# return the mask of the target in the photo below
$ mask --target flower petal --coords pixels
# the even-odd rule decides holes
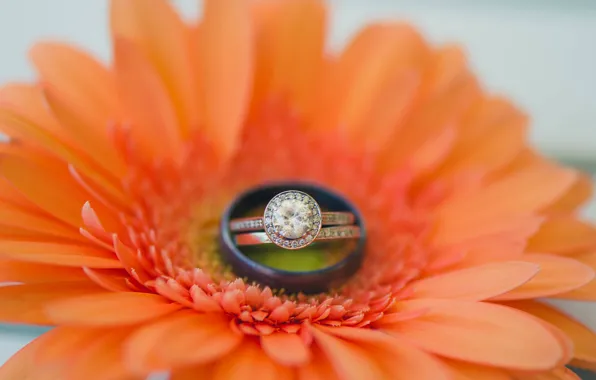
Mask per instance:
[[[92,57],[80,50],[64,44],[56,43],[41,43],[34,46],[30,52],[30,56],[40,75],[47,101],[54,114],[76,143],[86,147],[86,151],[92,156],[97,163],[102,164],[107,170],[123,175],[125,170],[123,161],[112,147],[108,133],[108,126],[118,114],[118,107],[114,77],[106,68]]]
[[[52,125],[57,124],[53,116],[47,116],[43,118],[35,113],[31,116],[28,111],[12,104],[11,99],[5,100],[0,99],[0,129],[16,141],[23,141],[26,145],[19,145],[20,149],[18,153],[13,155],[18,156],[26,151],[26,158],[31,159],[33,155],[45,157],[44,166],[49,166],[50,162],[58,160],[60,170],[67,170],[66,161],[86,176],[102,186],[112,189],[114,178],[112,174],[101,169],[96,163],[89,160],[89,156],[79,149],[74,148],[67,133],[53,131]],[[45,113],[48,113],[45,98],[42,104]]]
[[[310,349],[312,358],[308,363],[297,368],[297,376],[298,380],[340,380],[340,379],[334,370],[331,364],[321,349],[315,345],[311,345]]]
[[[178,312],[141,328],[132,334],[125,344],[124,354],[128,367],[136,373],[142,374],[152,371],[167,370],[192,365],[201,365],[224,357],[242,342],[243,336],[230,327],[229,318],[222,314],[200,314],[193,311],[189,312]]]
[[[539,272],[540,266],[530,263],[509,261],[503,262],[491,263],[470,268],[457,270],[419,280],[411,284],[412,298],[443,298],[478,301],[494,297],[510,291],[527,282]]]
[[[305,345],[302,339],[299,335],[279,332],[268,335],[261,336],[261,346],[267,355],[280,364],[288,366],[301,366],[308,362],[311,358],[310,350]]]
[[[221,360],[217,362],[212,373],[211,380],[245,380],[254,377],[257,373],[259,380],[268,380],[289,379],[293,378],[293,370],[288,367],[284,367],[278,364],[266,355],[254,339],[246,339],[237,349]]]
[[[371,139],[377,143],[385,143],[388,133],[384,128],[390,126],[394,128],[398,120],[403,117],[401,112],[394,113],[392,122],[373,125],[364,123],[374,103],[389,91],[388,84],[400,83],[406,71],[416,77],[423,63],[428,57],[428,49],[419,34],[409,26],[402,24],[376,23],[363,29],[350,43],[340,56],[329,77],[323,84],[322,97],[318,110],[319,118],[314,122],[317,129],[343,128],[355,138],[365,135],[356,129],[365,128],[372,135]],[[408,108],[407,104],[413,101],[413,92],[408,90],[408,97],[396,99],[395,107],[399,110]],[[364,55],[367,59],[363,60]]]
[[[0,368],[0,379],[5,380],[39,380],[40,378],[37,364],[35,360],[35,356],[37,352],[41,351],[46,347],[44,337],[42,336],[29,343],[9,358]],[[53,380],[52,373],[48,370],[43,373],[43,375],[48,376],[40,379],[44,379]],[[56,380],[60,377],[55,377]]]
[[[202,78],[201,97],[205,99],[205,125],[207,134],[223,154],[229,154],[236,146],[238,133],[243,124],[244,118],[248,108],[252,82],[253,61],[254,57],[252,28],[248,2],[241,0],[205,0],[204,5],[204,16],[201,31],[203,37],[198,48],[202,57],[200,77]]]
[[[501,369],[474,364],[460,361],[444,359],[443,361],[444,365],[448,368],[451,376],[450,379],[455,380],[512,380],[510,375]]]
[[[441,300],[415,300],[398,303],[399,308],[406,310],[430,309],[419,318],[404,321],[398,324],[382,326],[384,330],[411,342],[423,350],[454,359],[492,366],[528,370],[543,370],[550,369],[557,365],[564,355],[564,348],[556,337],[544,326],[530,317],[519,311],[498,305],[480,302]],[[525,345],[519,345],[522,340]]]
[[[79,346],[79,352],[72,357],[72,361],[66,371],[68,379],[81,379],[88,378],[91,373],[94,378],[101,379],[136,380],[145,380],[149,374],[148,372],[142,375],[132,375],[126,367],[122,357],[122,344],[126,338],[130,334],[130,330],[121,328],[115,329],[111,328],[98,335],[93,339],[89,341],[83,346]]]
[[[281,3],[274,16],[270,18],[272,22],[271,29],[266,30],[267,36],[271,38],[268,46],[270,62],[265,63],[262,72],[256,74],[267,75],[270,82],[271,94],[288,97],[288,102],[298,109],[302,114],[312,109],[316,88],[321,78],[327,21],[325,3],[320,0],[289,0]],[[308,28],[303,27],[308,24]]]
[[[566,293],[557,295],[558,298],[582,300],[596,300],[596,279],[593,279],[592,281],[585,285],[579,288]],[[583,264],[588,266],[596,272],[596,253],[590,253],[573,257],[575,259]]]
[[[170,375],[169,380],[212,380],[213,365],[211,363],[209,364],[184,368],[177,370],[173,370]]]
[[[34,163],[23,158],[5,155],[0,160],[0,174],[17,188],[31,201],[52,215],[67,223],[78,228],[81,224],[80,209],[88,198],[68,175],[67,168],[58,168],[48,165],[41,166],[38,162]]]
[[[457,143],[450,155],[436,175],[441,176],[453,175],[459,171],[472,170],[479,170],[490,172],[500,169],[510,162],[525,148],[526,144],[528,117],[508,102],[500,98],[487,97],[478,101],[468,117],[461,124]]]
[[[6,260],[0,260],[0,283],[5,282],[24,282],[29,284],[53,282],[60,282],[83,281],[88,278],[80,268],[71,268],[52,265]]]
[[[89,281],[49,283],[0,286],[0,304],[2,304],[2,308],[0,308],[0,319],[4,322],[29,323],[34,324],[49,325],[53,322],[47,315],[44,308],[49,303],[67,298],[91,294],[96,294],[104,290]]]
[[[22,261],[43,264],[52,264],[64,266],[78,267],[105,268],[121,268],[122,264],[112,253],[92,246],[75,245],[55,243],[16,241],[0,240],[0,257],[6,259]]]
[[[563,367],[562,368],[558,368],[552,371],[547,372],[543,373],[513,373],[514,379],[517,380],[581,380],[573,371],[567,368]]]
[[[545,212],[553,214],[566,214],[579,208],[586,203],[592,198],[593,190],[593,181],[591,175],[580,173],[572,185],[565,193],[565,194],[552,204],[545,209]]]
[[[481,95],[477,81],[468,69],[465,56],[461,49],[452,45],[435,50],[425,69],[416,105],[411,111],[404,123],[398,127],[384,145],[385,149],[382,159],[383,163],[382,167],[393,168],[409,164],[410,157],[415,156],[419,146],[432,139],[445,129],[457,125],[466,114],[468,109],[474,104]]]
[[[533,315],[551,324],[561,330],[572,340],[574,348],[574,358],[586,362],[596,364],[596,333],[586,326],[572,317],[564,313],[560,310],[554,307],[544,303],[532,300],[507,302],[506,305],[523,311]]]
[[[46,310],[47,314],[51,320],[59,324],[83,325],[92,326],[111,326],[135,324],[154,319],[176,311],[180,309],[180,305],[168,303],[162,296],[146,293],[120,293],[106,292],[78,297],[72,297],[48,303]]]
[[[19,207],[14,206],[10,204],[2,203],[0,210],[0,219],[3,225],[18,229],[24,232],[27,231],[38,240],[43,237],[45,239],[59,240],[78,241],[87,242],[77,230],[66,224],[42,212],[32,212]]]
[[[337,338],[357,344],[361,348],[365,350],[370,356],[374,357],[379,364],[387,372],[387,378],[395,379],[408,378],[426,380],[437,380],[449,378],[445,369],[439,361],[430,355],[418,349],[406,341],[397,337],[393,337],[381,331],[346,327],[331,328],[322,326],[317,326],[315,328]]]
[[[528,215],[538,211],[553,202],[565,192],[576,179],[577,173],[571,170],[548,166],[542,164],[512,173],[473,193],[458,197],[443,204],[438,211],[438,223],[442,235],[449,235],[451,230],[469,228],[473,230],[476,226],[501,220],[505,220],[514,216]],[[504,197],[503,194],[516,194],[516,196]]]
[[[343,380],[378,379],[388,378],[387,374],[371,354],[356,344],[334,336],[324,331],[314,327],[311,330],[317,345],[324,353],[339,378]]]
[[[19,115],[26,116],[25,119],[29,120],[32,126],[42,127],[51,136],[59,141],[68,142],[72,142],[72,137],[67,133],[54,116],[47,108],[46,101],[41,88],[36,84],[14,83],[16,84],[8,84],[0,88],[0,108],[12,110],[14,114]],[[3,132],[7,133],[10,137],[31,142],[36,145],[47,140],[38,140],[44,136],[48,136],[39,130],[35,134],[33,129],[29,131],[11,128],[4,130],[8,126],[2,125]],[[51,148],[42,144],[45,149]]]
[[[540,254],[526,254],[521,258],[525,261],[537,264],[540,268],[539,274],[523,285],[507,293],[492,298],[496,300],[504,300],[525,299],[552,296],[578,288],[588,283],[594,279],[594,270],[588,266],[574,259],[552,255]]]
[[[132,123],[131,128],[132,137],[147,157],[176,156],[179,152],[181,144],[181,137],[174,109],[163,85],[154,69],[142,54],[138,47],[129,41],[119,37],[115,42],[115,67],[118,93],[127,113],[125,116],[129,118]]]
[[[511,216],[507,218],[501,218],[493,220],[484,220],[481,225],[470,226],[471,221],[439,220],[439,225],[432,238],[434,243],[438,246],[449,246],[459,244],[465,244],[483,239],[498,239],[512,241],[522,240],[525,246],[527,239],[534,235],[542,223],[544,218],[537,215],[524,215],[522,216]]]
[[[575,217],[571,216],[562,216],[546,220],[540,227],[537,233],[528,240],[527,252],[545,252],[553,254],[572,254],[581,252],[592,248],[596,248],[596,227],[589,223],[579,220]]]
[[[143,0],[112,0],[110,13],[112,37],[116,39],[122,38],[131,41],[140,48],[158,74],[172,102],[179,120],[182,135],[187,137],[190,130],[200,126],[200,113],[201,108],[197,98],[195,83],[196,68],[192,67],[189,45],[190,34],[184,22],[169,1],[157,0],[148,2]]]

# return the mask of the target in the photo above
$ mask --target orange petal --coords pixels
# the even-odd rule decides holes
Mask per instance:
[[[279,94],[288,98],[289,103],[302,114],[312,109],[314,99],[313,95],[321,78],[327,21],[325,3],[320,0],[292,0],[283,2],[272,19],[273,23],[272,30],[267,30],[271,37],[270,46],[270,61],[268,65],[272,70],[261,74],[269,76],[271,83],[271,93],[275,95]]]
[[[365,149],[374,151],[379,149],[381,143],[385,143],[390,136],[394,135],[396,129],[405,121],[417,99],[416,95],[419,91],[420,87],[420,75],[414,71],[408,71],[385,83],[371,103],[365,117],[361,121],[361,125],[355,126],[353,132],[354,140],[363,145]],[[442,141],[439,136],[438,141]]]
[[[543,373],[521,373],[517,372],[513,374],[515,380],[582,380],[573,371],[567,368],[563,367],[554,370]]]
[[[282,367],[266,355],[254,339],[245,339],[243,343],[234,351],[217,362],[213,370],[211,380],[244,380],[252,378],[258,373],[259,380],[268,380],[289,379],[293,379],[293,370],[287,367]]]
[[[31,242],[21,241],[4,241],[0,240],[0,257],[15,260],[43,264],[52,264],[64,266],[78,267],[105,268],[121,268],[122,265],[111,252],[93,247],[89,245],[72,245],[56,243]]]
[[[506,218],[500,218],[493,220],[487,220],[481,225],[473,225],[474,220],[439,220],[437,228],[432,238],[434,243],[438,246],[448,246],[461,243],[483,239],[517,240],[523,241],[525,247],[527,239],[536,233],[544,218],[536,215],[526,215]]]
[[[382,369],[380,365],[371,354],[357,344],[336,337],[324,331],[313,327],[312,332],[317,345],[323,352],[339,377],[343,380],[378,379],[388,378],[388,373]]]
[[[322,326],[316,326],[315,328],[322,331],[331,336],[351,342],[356,344],[367,352],[370,356],[375,358],[380,365],[387,373],[387,378],[394,379],[408,378],[426,380],[424,379],[432,380],[447,379],[448,375],[443,365],[436,359],[432,356],[416,348],[400,338],[390,336],[381,331],[346,327],[331,328]],[[316,335],[314,339],[318,339]]]
[[[592,301],[596,300],[596,280],[594,280],[589,283],[579,288],[569,292],[563,293],[558,295],[557,298],[561,298],[574,300],[587,301]]]
[[[452,128],[444,128],[422,143],[417,150],[410,155],[408,163],[412,170],[414,170],[420,176],[427,174],[436,168],[444,159],[448,154],[452,148],[453,144],[456,140],[456,131]]]
[[[180,124],[181,134],[187,137],[190,130],[197,128],[200,124],[200,105],[197,99],[196,88],[194,87],[196,70],[192,65],[189,44],[190,35],[184,22],[169,1],[161,0],[147,2],[143,0],[112,0],[110,12],[112,36],[115,40],[122,38],[133,42],[145,55],[158,75],[173,103]]]
[[[84,266],[83,271],[88,278],[99,286],[109,291],[116,292],[124,292],[131,291],[130,280],[128,273],[124,270],[110,270],[92,269]]]
[[[82,281],[86,279],[86,275],[81,269],[42,264],[22,262],[9,260],[0,260],[0,283],[5,282],[24,282],[29,284],[53,282],[63,282]]]
[[[16,114],[25,116],[33,125],[42,127],[52,136],[61,141],[73,143],[72,137],[67,133],[47,107],[45,98],[40,87],[36,84],[14,83],[16,84],[8,84],[0,88],[0,105],[12,110]],[[2,125],[2,129],[12,137],[21,140],[25,137],[34,137],[26,131],[18,129],[10,128],[6,131],[4,130],[7,126]],[[31,141],[42,142],[35,139]]]
[[[418,76],[420,67],[428,54],[427,47],[418,33],[411,27],[401,24],[378,23],[366,27],[354,38],[343,52],[327,81],[322,84],[322,100],[319,105],[320,118],[314,122],[318,129],[344,128],[355,137],[363,134],[356,129],[364,127],[377,138],[387,136],[387,131],[379,129],[389,127],[395,128],[398,120],[404,116],[399,113],[393,114],[395,119],[386,124],[370,125],[366,123],[366,118],[372,111],[371,107],[380,96],[388,91],[387,84],[400,83],[399,78],[408,73]],[[394,105],[398,108],[407,108],[400,99]],[[405,103],[411,102],[413,98],[407,97]],[[378,144],[387,142],[382,140],[374,140]]]
[[[508,102],[498,98],[486,98],[480,100],[469,116],[462,124],[456,145],[440,170],[436,175],[441,176],[451,175],[459,171],[470,170],[479,170],[491,172],[500,168],[512,161],[526,145],[526,136],[528,117],[516,109]]]
[[[596,300],[596,279],[593,279],[592,281],[583,286],[579,288],[566,293],[560,294],[556,296],[559,298],[573,299],[580,300]],[[589,266],[592,270],[596,272],[596,253],[590,253],[577,256],[574,256],[574,259],[580,262],[585,265]]]
[[[512,380],[510,375],[501,369],[464,362],[445,359],[442,361],[449,370],[451,376],[450,379],[455,380]]]
[[[25,195],[31,201],[52,215],[78,228],[81,223],[80,212],[81,208],[88,198],[67,174],[66,170],[48,166],[42,166],[37,162],[33,162],[14,156],[3,156],[0,160],[0,174],[9,181]]]
[[[77,144],[85,147],[85,151],[91,155],[97,163],[104,165],[106,169],[119,175],[124,174],[124,163],[113,148],[108,135],[108,123],[113,123],[118,115],[118,107],[114,77],[104,66],[89,55],[68,45],[57,43],[41,43],[34,46],[30,52],[30,56],[40,75],[47,101],[54,114],[58,119],[65,130]]]
[[[306,347],[302,339],[299,335],[279,332],[268,335],[261,336],[261,345],[266,354],[280,364],[288,366],[301,366],[308,362],[311,358],[310,348]]]
[[[228,354],[242,342],[243,336],[231,328],[229,318],[222,314],[200,314],[193,311],[176,313],[139,329],[127,340],[124,353],[127,364],[134,372],[141,374],[151,371],[167,370],[192,365],[200,365],[220,359]]]
[[[211,363],[205,365],[195,366],[171,371],[170,375],[169,380],[212,380],[213,365]]]
[[[580,322],[556,308],[547,304],[531,300],[508,302],[505,304],[531,314],[555,326],[562,331],[572,340],[574,347],[574,358],[589,363],[596,365],[596,333]]]
[[[583,252],[592,248],[596,248],[596,227],[589,223],[579,220],[573,216],[561,216],[546,220],[541,226],[538,232],[528,240],[527,252],[545,252],[555,254],[571,254]]]
[[[97,165],[89,161],[88,157],[78,149],[74,148],[67,138],[61,137],[59,133],[54,133],[46,124],[49,116],[42,120],[36,120],[37,115],[31,115],[25,110],[8,102],[3,102],[0,98],[0,129],[8,135],[14,138],[18,141],[23,141],[29,147],[34,147],[36,150],[42,148],[41,153],[36,152],[37,155],[43,154],[47,156],[51,159],[60,159],[61,169],[66,169],[65,162],[71,164],[88,177],[107,188],[112,188],[114,179],[110,172],[100,171]],[[45,99],[42,106],[47,107]]]
[[[491,263],[475,267],[457,270],[419,280],[411,284],[412,292],[411,298],[444,298],[477,301],[494,297],[510,291],[527,282],[539,272],[539,266],[531,263],[517,262],[507,262]]]
[[[586,174],[580,173],[577,179],[564,195],[557,200],[557,201],[545,208],[545,212],[553,214],[566,214],[577,209],[588,202],[592,198],[593,190],[593,181],[591,176]]]
[[[142,54],[138,47],[129,41],[119,37],[115,42],[115,66],[118,92],[126,110],[126,115],[132,123],[131,133],[136,142],[140,144],[143,151],[148,157],[159,156],[169,156],[178,154],[181,144],[181,136],[174,110],[165,88],[154,69]]]
[[[594,270],[578,261],[570,258],[544,254],[526,254],[521,259],[525,261],[536,264],[540,267],[539,273],[527,283],[505,294],[495,297],[496,300],[503,300],[526,299],[551,296],[556,296],[560,294],[580,287],[588,283],[594,279]]]
[[[222,153],[229,154],[236,147],[238,131],[242,128],[248,105],[252,83],[253,57],[253,40],[251,18],[248,1],[240,0],[205,0],[204,5],[204,16],[201,28],[203,38],[199,46],[201,59],[202,96],[205,100],[205,122],[206,132]]]
[[[146,379],[149,373],[140,376],[132,375],[126,367],[122,357],[122,344],[126,338],[131,332],[127,329],[110,329],[99,334],[85,345],[81,347],[77,354],[72,355],[72,361],[65,371],[68,379],[81,379],[88,378],[92,374],[93,378],[102,379],[142,380]]]
[[[383,326],[384,330],[399,337],[410,341],[423,350],[454,359],[486,365],[524,370],[543,370],[550,369],[557,365],[564,355],[564,348],[555,335],[533,318],[519,311],[498,305],[480,302],[441,300],[415,300],[402,302],[397,306],[404,310],[417,310],[428,307],[427,312],[418,318],[404,321],[398,324]],[[523,345],[518,344],[523,341]]]
[[[3,206],[5,204],[14,208],[17,208],[32,214],[37,214],[47,216],[49,215],[45,213],[38,207],[30,201],[8,181],[0,175],[0,200]]]
[[[55,301],[70,297],[91,294],[95,294],[102,291],[102,289],[88,281],[79,281],[75,282],[70,282],[31,284],[4,286],[0,286],[0,302],[3,306],[0,310],[0,320],[4,322],[10,322],[25,323],[49,325],[53,323],[47,316],[44,309],[46,304]]]
[[[509,219],[514,216],[529,215],[545,207],[557,199],[571,186],[577,175],[575,171],[543,165],[535,165],[525,170],[512,173],[505,177],[490,184],[474,193],[459,197],[446,202],[440,207],[438,214],[438,222],[443,234],[447,235],[450,230],[469,228],[473,230],[476,226],[480,226],[497,221]],[[507,194],[516,194],[516,196],[504,196]]]
[[[46,307],[47,314],[51,320],[59,324],[68,324],[94,326],[111,326],[135,324],[140,323],[160,317],[180,309],[180,305],[168,303],[162,296],[146,293],[115,293],[109,292],[68,298],[49,303]]]
[[[52,377],[49,370],[41,374],[36,371],[38,366],[35,360],[35,356],[37,352],[43,351],[46,347],[44,336],[42,336],[29,343],[9,358],[0,368],[0,379],[5,380],[59,380],[59,377]],[[47,377],[42,377],[38,375],[44,375]]]
[[[43,341],[43,345],[33,355],[33,379],[40,379],[55,380],[88,378],[92,373],[94,378],[127,380],[136,379],[141,380],[141,378],[134,378],[127,373],[123,367],[120,353],[121,339],[113,339],[113,335],[127,334],[125,329],[99,329],[59,326],[46,333],[39,339]],[[112,343],[108,348],[105,343],[108,340]]]
[[[325,356],[324,352],[320,348],[313,344],[310,348],[312,355],[312,359],[307,363],[297,368],[297,376],[298,380],[340,380],[330,363]]]
[[[397,166],[407,165],[419,146],[432,139],[441,131],[456,125],[481,94],[476,80],[469,72],[463,52],[458,47],[448,46],[435,52],[434,56],[424,73],[417,105],[411,111],[405,123],[395,130],[391,137],[384,145],[386,149],[382,157],[382,167],[390,169]]]
[[[3,204],[0,208],[0,220],[3,224],[11,227],[15,227],[24,231],[29,231],[31,235],[39,238],[73,241],[81,241],[85,242],[85,240],[80,234],[78,230],[42,212],[33,212],[8,204]]]

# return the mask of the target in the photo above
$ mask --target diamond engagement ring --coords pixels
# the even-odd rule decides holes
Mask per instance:
[[[313,197],[303,192],[295,190],[289,190],[277,194],[270,200],[265,209],[262,217],[253,217],[233,219],[229,224],[230,232],[239,233],[235,238],[236,244],[240,246],[272,243],[286,249],[300,249],[310,245],[313,241],[360,238],[360,228],[354,224],[356,219],[351,212],[322,212],[320,207]]]

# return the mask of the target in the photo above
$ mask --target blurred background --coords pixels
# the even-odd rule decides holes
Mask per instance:
[[[596,1],[592,0],[398,0],[330,0],[333,7],[329,44],[335,50],[344,45],[348,37],[365,23],[373,19],[401,19],[416,24],[431,41],[438,43],[456,42],[465,46],[472,67],[491,91],[505,94],[514,100],[533,117],[532,139],[546,154],[596,173]],[[33,71],[27,60],[27,50],[35,40],[52,39],[66,40],[84,47],[103,59],[109,60],[110,48],[108,37],[107,0],[80,1],[76,0],[55,0],[44,2],[37,0],[0,0],[0,52],[0,83],[33,79]],[[33,328],[0,325],[0,363],[41,331]],[[577,302],[560,302],[566,309],[596,330],[596,305]],[[196,0],[173,0],[187,17],[195,17],[198,9]],[[596,219],[596,202],[585,211],[590,218]]]

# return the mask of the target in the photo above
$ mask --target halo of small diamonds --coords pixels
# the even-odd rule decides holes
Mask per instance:
[[[290,190],[279,193],[270,200],[265,209],[263,218],[266,234],[273,243],[280,247],[293,250],[304,248],[313,242],[321,230],[322,222],[321,211],[317,202],[309,195],[303,192],[294,190]]]

